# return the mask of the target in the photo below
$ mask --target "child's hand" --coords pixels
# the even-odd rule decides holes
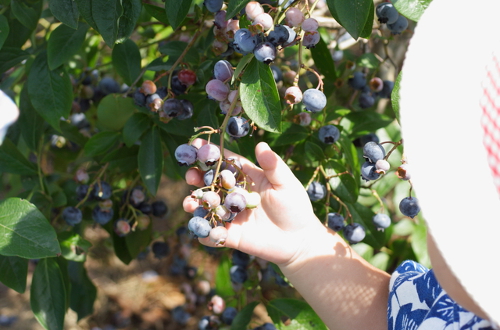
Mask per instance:
[[[308,195],[301,183],[293,174],[289,168],[277,154],[272,151],[266,143],[260,142],[255,149],[256,156],[260,168],[245,158],[226,150],[224,152],[225,157],[235,157],[241,162],[243,171],[254,184],[250,189],[261,194],[261,204],[254,209],[246,209],[237,215],[233,221],[225,224],[229,234],[225,246],[265,259],[280,265],[288,264],[301,252],[301,248],[307,245],[306,239],[314,236],[313,232],[319,230],[324,231],[324,227],[314,214]],[[191,185],[203,186],[203,172],[193,167],[186,174],[186,182]],[[192,213],[199,204],[196,200],[188,196],[184,201],[183,205],[186,212]],[[192,144],[198,148],[207,143],[205,140],[198,139]],[[208,238],[200,238],[200,242],[209,246],[215,246]]]

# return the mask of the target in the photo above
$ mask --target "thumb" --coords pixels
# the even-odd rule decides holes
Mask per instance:
[[[271,150],[268,144],[264,142],[261,142],[256,146],[255,151],[256,157],[259,165],[263,170],[265,175],[269,182],[273,185],[275,189],[279,190],[291,185],[298,181],[288,166],[275,152]]]

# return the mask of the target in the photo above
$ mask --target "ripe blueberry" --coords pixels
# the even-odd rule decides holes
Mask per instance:
[[[402,199],[399,205],[399,209],[403,215],[413,218],[419,213],[420,209],[417,198],[413,197],[404,197],[406,198]]]
[[[325,125],[320,128],[318,132],[319,139],[324,143],[327,144],[332,144],[336,142],[338,140],[340,136],[340,132],[336,126],[332,125]]]
[[[308,89],[303,93],[303,97],[302,102],[303,103],[306,110],[314,113],[319,112],[326,106],[327,101],[326,97],[324,93],[317,89],[311,88],[312,89]]]
[[[344,227],[343,232],[344,236],[346,239],[350,244],[354,244],[358,243],[362,241],[366,235],[364,227],[361,224],[357,223],[352,223],[354,224],[349,224]]]

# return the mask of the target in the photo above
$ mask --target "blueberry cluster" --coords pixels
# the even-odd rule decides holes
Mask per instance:
[[[363,156],[365,160],[361,167],[361,175],[364,180],[367,181],[375,180],[379,178],[380,174],[384,173],[389,170],[390,166],[388,162],[384,159],[386,154],[384,149],[380,143],[374,142],[367,142],[363,147]]]
[[[344,217],[340,214],[336,212],[332,212],[327,214],[327,224],[329,228],[337,232],[342,231],[344,237],[350,244],[354,244],[358,243],[362,241],[366,235],[365,228],[361,224],[357,223],[351,223],[346,225]]]
[[[383,80],[378,77],[374,77],[367,81],[366,74],[361,71],[355,71],[352,76],[348,80],[349,86],[356,90],[360,92],[358,103],[359,107],[363,109],[371,107],[375,104],[377,98],[390,98],[394,86],[394,82],[389,80]]]
[[[197,148],[189,144],[183,144],[178,146],[174,153],[179,165],[184,166],[198,165],[198,167],[205,170],[204,179],[205,186],[192,192],[191,197],[198,201],[199,205],[188,223],[188,228],[196,237],[209,237],[211,241],[220,246],[223,246],[228,235],[224,223],[232,221],[238,213],[246,209],[252,209],[260,205],[260,195],[256,192],[250,192],[245,188],[247,184],[246,177],[238,160],[233,158],[224,158],[221,154],[219,147],[210,143]]]
[[[376,14],[378,19],[381,24],[386,24],[388,29],[390,30],[392,34],[400,34],[407,29],[408,25],[408,20],[403,16],[399,14],[397,10],[392,3],[388,2],[383,2],[378,4],[376,8]]]
[[[166,87],[157,88],[156,84],[150,80],[146,80],[139,89],[136,90],[133,96],[136,105],[140,107],[145,107],[154,112],[158,113],[160,121],[167,122],[175,117],[179,120],[184,120],[192,117],[194,110],[193,104],[188,100],[185,99],[169,98],[168,91]],[[184,83],[193,85],[196,80],[196,76],[193,71],[186,69],[180,71],[172,77],[172,92],[174,96],[177,95],[182,94],[186,91],[187,87]]]

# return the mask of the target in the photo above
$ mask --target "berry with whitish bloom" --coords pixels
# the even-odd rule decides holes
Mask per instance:
[[[82,221],[82,214],[81,210],[75,207],[67,207],[63,209],[62,216],[63,220],[70,226],[74,226]]]
[[[80,183],[87,183],[89,180],[89,176],[86,170],[84,169],[78,169],[75,175],[75,181],[76,181]]]
[[[337,232],[338,232],[344,228],[344,218],[341,214],[337,213],[329,213],[328,216],[327,224],[329,228]]]
[[[406,30],[408,26],[408,22],[407,18],[400,14],[398,18],[394,23],[390,24],[388,22],[387,26],[391,32],[391,33],[395,35],[400,34],[405,30]]]
[[[385,155],[385,149],[379,144],[375,142],[367,142],[363,147],[363,157],[372,163],[376,163],[379,159],[384,159]]]
[[[227,157],[229,158],[225,159],[221,165],[221,169],[225,169],[229,170],[233,173],[236,174],[240,171],[242,167],[241,163],[237,158],[233,157]]]
[[[110,185],[106,182],[104,181],[100,181],[94,185],[92,193],[93,197],[97,200],[103,200],[110,199],[112,193],[112,189]]]
[[[193,216],[202,217],[202,218],[206,217],[209,213],[210,211],[206,209],[202,206],[201,205],[197,207],[193,213]]]
[[[303,94],[299,87],[295,86],[288,87],[285,93],[285,99],[287,103],[291,105],[296,104],[301,102],[303,98]]]
[[[213,13],[216,13],[221,10],[221,9],[223,5],[223,0],[204,0],[203,4],[207,9],[209,11]]]
[[[364,227],[361,224],[357,223],[352,223],[354,224],[349,224],[344,227],[343,232],[344,236],[349,243],[351,244],[355,244],[360,242],[365,238],[366,234]]]
[[[259,61],[264,63],[269,64],[275,60],[276,56],[276,48],[272,43],[268,42],[262,42],[255,47],[253,51],[255,58]]]
[[[398,18],[399,14],[397,10],[393,5],[392,3],[388,2],[383,2],[379,4],[378,4],[376,8],[376,12],[375,12],[380,23],[386,23],[391,24],[396,22]]]
[[[121,237],[126,236],[129,232],[130,234],[131,228],[130,223],[125,219],[118,219],[114,224],[114,230],[117,235]]]
[[[409,180],[411,179],[411,175],[408,169],[408,165],[405,163],[401,165],[400,165],[397,170],[396,173],[399,178],[405,180]]]
[[[191,218],[188,223],[188,228],[192,233],[201,238],[208,237],[210,232],[212,228],[209,222],[205,219],[204,218],[195,216],[196,217]]]
[[[307,193],[311,201],[315,202],[324,198],[326,194],[326,187],[321,183],[317,181],[313,181],[308,187],[307,189]]]
[[[224,10],[219,10],[214,16],[214,25],[219,29],[225,29],[227,26],[229,21],[227,20],[226,19],[226,11]]]
[[[368,84],[371,90],[375,92],[379,92],[383,89],[384,83],[382,79],[378,77],[371,78]]]
[[[420,209],[417,198],[413,197],[407,197],[403,199],[402,199],[399,205],[399,209],[403,215],[413,218],[419,213]]]
[[[153,95],[148,95],[146,98],[146,105],[150,110],[154,112],[158,112],[162,107],[164,102],[162,98],[157,94],[151,94]]]
[[[245,13],[247,17],[249,20],[253,20],[259,15],[265,12],[262,6],[259,2],[255,1],[250,1],[245,7]]]
[[[259,193],[255,192],[250,192],[246,197],[246,208],[251,209],[256,208],[261,202],[261,197]]]
[[[307,126],[311,123],[312,119],[310,113],[306,112],[303,112],[298,114],[299,118],[299,124],[302,126]]]
[[[380,174],[384,174],[388,171],[390,170],[390,163],[382,158],[375,163],[376,168],[376,172]]]
[[[367,161],[362,164],[361,169],[361,175],[364,180],[367,181],[375,180],[379,178],[380,174],[376,172],[376,169],[375,164],[368,161]]]
[[[290,33],[289,30],[290,28],[284,25],[276,24],[278,25],[275,25],[273,30],[269,32],[267,40],[276,46],[282,46],[286,43],[287,43],[290,37]]]
[[[135,189],[134,187],[130,195],[130,204],[135,207],[139,206],[139,204],[140,204],[145,200],[146,196],[143,191],[142,188],[143,187],[136,187]]]
[[[374,105],[375,103],[375,99],[372,93],[368,92],[362,92],[359,97],[358,102],[360,107],[364,109],[368,108]]]
[[[176,117],[183,111],[183,107],[181,102],[177,99],[171,98],[166,100],[163,104],[162,111],[164,112],[160,115],[164,115],[164,117],[168,118],[172,118]]]
[[[318,44],[321,38],[319,33],[316,31],[312,32],[307,32],[305,33],[302,41],[302,45],[308,49],[313,48]]]
[[[391,219],[390,218],[387,214],[379,213],[373,216],[372,220],[375,226],[378,230],[384,230],[385,228],[389,227],[391,223]]]
[[[230,91],[228,86],[223,82],[222,81],[217,79],[213,79],[208,82],[205,87],[205,90],[209,97],[210,97],[218,101],[221,101],[226,100]]]
[[[348,81],[349,86],[357,90],[362,90],[366,85],[366,79],[364,73],[360,72],[361,71],[357,71],[353,73],[353,77],[349,78]]]
[[[301,26],[302,30],[309,32],[314,32],[318,30],[319,26],[318,22],[316,19],[312,18],[308,18],[303,21]]]
[[[113,209],[109,209],[107,210],[102,208],[96,205],[92,211],[92,219],[97,223],[101,225],[104,225],[111,221],[114,215],[114,213]]]
[[[204,175],[204,182],[206,186],[207,186],[211,185],[214,179],[215,171],[214,169],[209,169],[211,170],[206,171]]]
[[[246,196],[237,192],[232,192],[227,195],[226,196],[224,200],[224,206],[228,208],[231,212],[236,213],[243,211],[246,207],[247,203],[246,200]]]
[[[306,110],[314,113],[319,112],[326,106],[327,102],[327,101],[326,97],[324,93],[317,89],[311,88],[312,89],[308,89],[303,93],[303,97],[302,102],[303,103]]]
[[[332,125],[325,125],[320,128],[318,132],[319,139],[324,143],[327,144],[332,144],[336,142],[338,140],[340,136],[340,132],[336,126]]]
[[[175,157],[177,161],[180,166],[189,166],[195,163],[197,159],[197,153],[198,149],[195,147],[191,145],[187,144],[182,144],[177,147],[175,151]]]
[[[217,226],[210,231],[209,238],[216,246],[220,246],[224,245],[226,240],[228,236],[228,231],[225,227],[221,226]]]
[[[231,136],[237,138],[245,136],[249,133],[250,129],[250,126],[247,119],[240,117],[232,116],[229,120],[226,128],[226,132]]]
[[[293,7],[286,11],[285,18],[288,25],[292,27],[296,27],[300,26],[305,19],[304,15],[300,9]]]
[[[264,31],[266,31],[270,30],[273,26],[273,18],[267,13],[261,13],[254,19],[252,25],[257,26],[255,25],[260,25]]]
[[[214,66],[214,77],[219,80],[225,82],[231,79],[233,75],[234,70],[233,69],[231,63],[226,60],[219,60]]]
[[[221,153],[220,152],[220,148],[217,146],[213,144],[209,143],[209,144],[204,145],[198,149],[197,156],[197,160],[203,163],[207,166],[210,166],[215,165],[220,158]]]
[[[218,206],[220,205],[221,201],[220,195],[217,193],[213,191],[209,191],[205,192],[201,200],[203,205],[206,209],[214,209]]]
[[[234,35],[234,39],[233,44],[236,50],[241,53],[246,52],[252,52],[255,48],[257,44],[257,38],[256,36],[252,34],[250,30],[246,28],[242,28],[242,29],[237,30]]]

